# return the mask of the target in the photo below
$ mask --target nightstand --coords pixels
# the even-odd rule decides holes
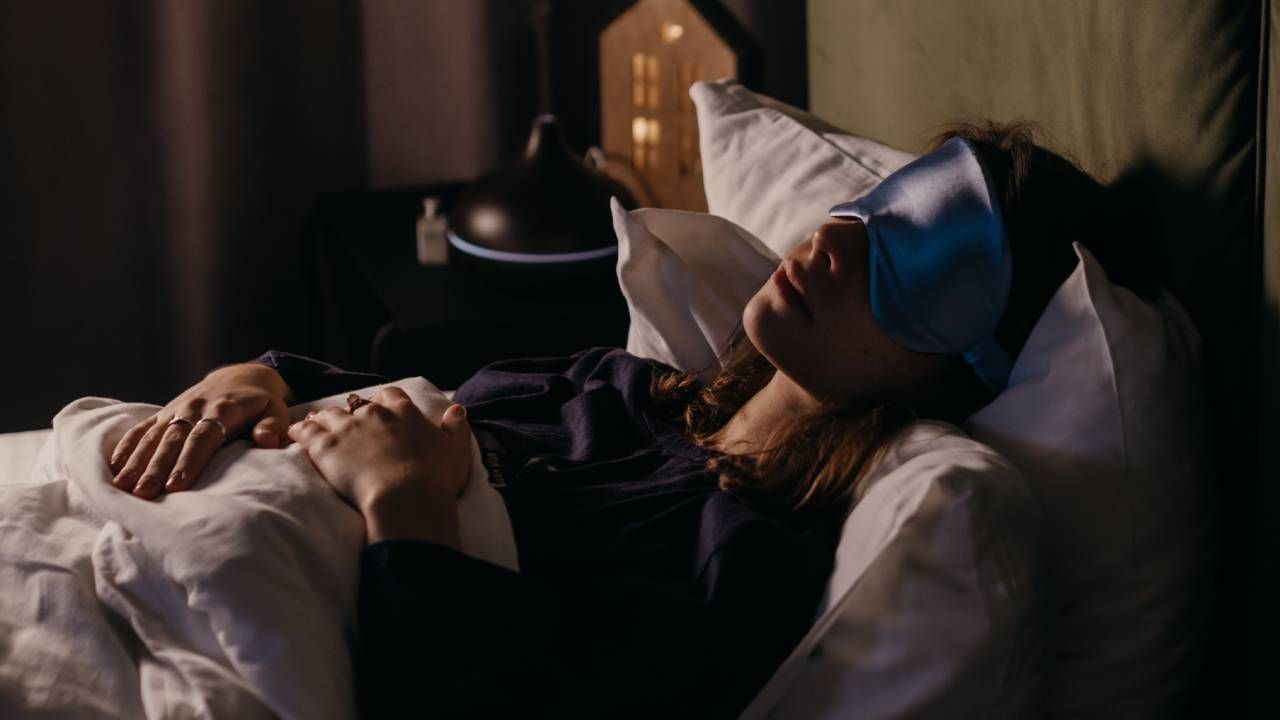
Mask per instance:
[[[444,213],[462,185],[456,184],[325,196],[313,214],[307,236],[313,321],[311,329],[313,352],[321,358],[352,370],[369,370],[394,378],[419,374],[443,389],[456,387],[484,365],[505,358],[567,355],[591,346],[625,347],[629,317],[624,299],[616,283],[604,278],[573,299],[555,299],[498,286],[490,279],[456,263],[452,246],[448,265],[423,267],[416,260],[415,229],[425,195],[440,197]]]

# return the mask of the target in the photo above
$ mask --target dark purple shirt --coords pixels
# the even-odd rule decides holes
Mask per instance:
[[[494,481],[506,501],[516,535],[521,571],[515,573],[430,543],[392,540],[365,549],[360,592],[360,698],[366,715],[393,715],[419,707],[424,714],[631,717],[736,717],[809,628],[832,567],[838,522],[803,528],[750,506],[720,489],[704,465],[710,453],[687,442],[649,395],[653,363],[615,348],[593,348],[568,357],[502,361],[482,369],[458,389],[453,399],[465,406]],[[258,360],[278,369],[301,401],[384,381],[376,376],[347,374],[306,358],[271,352]]]

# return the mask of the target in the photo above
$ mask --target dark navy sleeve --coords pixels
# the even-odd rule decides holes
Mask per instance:
[[[390,382],[387,378],[374,374],[346,371],[322,361],[282,351],[270,350],[250,362],[270,366],[279,372],[294,395],[294,403],[301,403],[365,387]]]
[[[593,347],[566,356],[507,359],[495,362],[483,367],[456,389],[455,401],[468,406],[469,413],[474,407],[491,408],[492,414],[507,417],[504,413],[513,412],[516,419],[524,418],[528,412],[524,408],[531,399],[556,400],[566,402],[599,386],[608,385],[620,392],[629,407],[647,404],[650,372],[653,367],[663,365],[656,361],[640,358],[618,348]]]
[[[650,421],[656,408],[649,387],[655,363],[617,348],[596,347],[567,356],[503,360],[483,367],[457,388],[452,400],[465,406],[472,430],[491,439],[486,441],[503,449],[503,457],[518,468],[524,459],[537,454],[577,463],[608,456],[616,457],[626,448],[652,447],[655,443]]]
[[[367,717],[390,717],[417,707],[423,715],[449,717],[663,717],[734,718],[744,709],[809,627],[829,566],[782,534],[747,532],[709,557],[694,582],[680,585],[614,577],[606,565],[577,579],[562,578],[554,593],[527,577],[428,543],[398,540],[376,544],[365,550],[359,601],[361,647],[358,671],[362,712]]]
[[[359,652],[357,660],[358,693],[361,718],[392,718],[410,714],[435,717],[510,717],[542,715],[529,709],[553,707],[562,694],[556,684],[563,671],[554,666],[546,595],[520,574],[431,543],[393,539],[372,545],[364,551],[358,602]]]

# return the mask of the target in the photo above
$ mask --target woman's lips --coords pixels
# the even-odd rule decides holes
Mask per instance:
[[[810,320],[814,317],[803,296],[791,281],[784,266],[780,265],[772,276],[771,280],[778,289],[786,302],[804,313]]]

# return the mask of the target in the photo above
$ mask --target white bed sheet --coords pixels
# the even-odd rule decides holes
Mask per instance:
[[[52,433],[52,428],[22,432],[0,434],[0,484],[11,484],[30,477],[31,472],[42,449]]]
[[[150,504],[109,488],[105,454],[124,430],[157,408],[87,397],[67,406],[54,420],[54,429],[0,435],[0,683],[0,716],[187,717],[347,717],[352,706],[349,652],[361,531],[357,514],[338,499],[294,448],[265,452],[239,440],[222,449],[207,470],[199,493],[179,493]],[[515,569],[515,546],[501,498],[489,483],[477,444],[472,443],[471,476],[458,505],[463,552]],[[448,403],[428,381],[412,377],[398,383],[429,417],[438,420]],[[342,394],[289,409],[295,420],[310,410],[342,403]]]
[[[34,467],[37,459],[48,438],[52,435],[52,428],[9,433],[0,433],[0,484],[18,483],[20,478],[27,478]],[[445,390],[444,395],[452,400],[455,390]]]

